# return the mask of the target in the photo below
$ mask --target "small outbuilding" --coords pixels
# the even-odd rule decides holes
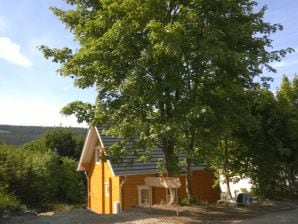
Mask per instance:
[[[101,129],[93,126],[88,132],[78,166],[77,170],[86,172],[88,187],[88,203],[87,207],[92,211],[99,214],[108,214],[117,213],[130,207],[137,206],[148,206],[152,204],[166,204],[169,199],[169,186],[165,187],[157,187],[160,186],[165,186],[171,183],[176,184],[172,180],[151,178],[160,176],[157,166],[157,162],[164,157],[161,149],[156,149],[153,153],[151,160],[146,163],[141,162],[131,154],[123,159],[121,164],[114,164],[107,160],[101,160],[102,154],[107,152],[107,148],[121,139],[105,135],[101,133]],[[192,185],[193,191],[197,198],[214,204],[220,197],[220,189],[217,187],[213,187],[214,175],[213,171],[206,169],[204,165],[193,167],[192,176]],[[178,198],[182,199],[186,197],[185,184],[185,175],[182,175],[178,178],[181,185],[177,191]],[[146,184],[145,180],[150,181],[150,186]],[[132,160],[134,165],[129,165]],[[155,183],[156,187],[152,187]]]

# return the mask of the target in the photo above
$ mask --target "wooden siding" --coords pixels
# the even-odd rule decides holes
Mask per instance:
[[[113,176],[112,171],[108,163],[102,161],[99,163],[95,163],[95,159],[93,154],[92,162],[88,171],[88,205],[89,209],[96,213],[101,214],[113,214],[113,206],[114,202],[119,201],[119,176]],[[107,195],[105,189],[105,184],[109,184],[109,194]]]
[[[220,191],[219,187],[213,187],[214,181],[214,173],[211,171],[207,171],[201,170],[199,171],[193,171],[192,180],[193,191],[197,198],[202,201],[206,201],[209,203],[216,203],[220,196]],[[160,176],[157,174],[153,174],[149,175],[138,175],[128,176],[122,190],[123,205],[123,209],[124,209],[138,205],[138,186],[144,185],[144,178],[148,176]],[[152,204],[166,204],[166,188],[160,188],[152,187]],[[180,180],[182,184],[178,191],[178,195],[179,199],[186,198],[185,183],[185,176],[179,176]]]
[[[113,176],[112,171],[108,162],[104,162],[104,185],[103,187],[105,199],[105,213],[102,214],[112,214],[113,212],[113,206],[114,202],[119,202],[120,184],[120,177],[118,176]],[[109,186],[109,196],[107,196],[105,186],[107,183]]]
[[[125,183],[122,190],[123,209],[124,209],[138,205],[138,186],[145,185],[144,181],[145,177],[156,177],[160,175],[158,174],[145,174],[141,175],[135,175],[127,176]],[[152,203],[155,204],[164,204],[166,201],[166,190],[163,188],[157,188],[153,187],[152,190]]]
[[[200,170],[198,171],[193,171],[192,176],[192,188],[193,192],[199,201],[206,201],[209,203],[216,203],[220,198],[220,189],[217,185],[217,187],[213,187],[214,183],[214,179],[215,177],[213,171],[210,171]],[[182,185],[178,192],[180,200],[181,199],[186,198],[185,183],[185,176],[181,176],[180,179]]]
[[[122,190],[123,209],[138,205],[138,186],[141,185],[145,185],[144,180],[144,178],[148,176],[153,176],[151,175],[135,175],[131,176],[127,176],[125,183]]]
[[[102,200],[102,178],[101,180],[102,173],[101,166],[98,166],[98,164],[92,163],[89,170],[88,171],[88,176],[89,188],[88,197],[90,201],[89,202],[89,209],[97,213],[101,213],[103,212],[103,208],[101,203],[100,203]],[[94,157],[92,159],[94,162]]]
[[[166,204],[166,189],[164,188],[157,188],[153,187],[152,190],[152,198],[153,204]]]
[[[88,208],[98,214],[112,214],[113,212],[114,202],[120,202],[120,180],[125,178],[113,175],[111,168],[108,162],[95,163],[95,159],[93,155],[91,166],[90,164],[88,172]],[[199,200],[208,201],[208,203],[214,203],[220,198],[220,191],[219,187],[213,187],[214,175],[212,171],[205,171],[201,170],[199,171],[194,171],[192,176],[193,192]],[[145,185],[144,181],[145,177],[152,176],[159,176],[159,174],[147,174],[142,175],[132,175],[127,177],[122,190],[122,205],[124,209],[138,205],[138,186]],[[152,204],[166,204],[166,188],[158,188],[152,187]],[[179,177],[182,184],[178,191],[179,199],[182,199],[186,197],[185,184],[185,176]],[[109,184],[109,195],[106,194],[105,184]]]

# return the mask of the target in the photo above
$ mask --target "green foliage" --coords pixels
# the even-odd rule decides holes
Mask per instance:
[[[225,200],[218,200],[217,203],[217,205],[221,205],[225,206],[229,203]]]
[[[85,199],[86,189],[86,182],[85,180],[86,178],[82,172],[79,173],[75,171],[77,167],[77,162],[72,159],[65,157],[60,159],[61,164],[58,170],[59,174],[57,178],[56,179],[59,191],[57,195],[59,199],[59,200],[72,204],[76,204],[83,203]]]
[[[204,159],[208,164],[217,169],[223,166],[226,178],[237,174],[251,177],[260,193],[265,196],[270,196],[272,192],[294,187],[294,180],[297,175],[297,103],[298,81],[296,77],[292,84],[285,78],[282,87],[277,96],[254,82],[254,78],[260,75],[263,67],[270,71],[274,71],[270,64],[281,59],[294,50],[289,48],[270,52],[272,45],[270,35],[282,29],[281,25],[264,22],[265,6],[257,10],[255,1],[244,0],[236,1],[192,0],[188,1],[166,0],[79,1],[66,1],[72,5],[72,9],[66,11],[53,7],[52,10],[73,34],[80,47],[75,51],[66,47],[59,49],[42,46],[40,48],[46,58],[50,58],[61,65],[58,71],[61,75],[74,78],[74,84],[81,88],[96,86],[99,94],[94,105],[76,101],[66,106],[62,111],[66,114],[75,114],[80,122],[85,121],[93,125],[106,123],[105,132],[121,138],[122,142],[107,149],[107,156],[122,157],[130,150],[137,155],[139,150],[146,149],[150,154],[156,146],[162,148],[164,155],[159,166],[170,176],[175,176],[179,171],[179,155],[186,156],[187,175],[193,162]],[[268,87],[269,77],[261,77],[263,86]],[[58,152],[57,147],[51,146],[61,155],[71,155],[67,152]]]
[[[50,149],[54,152],[61,156],[65,156],[73,158],[78,160],[80,155],[81,150],[84,142],[84,139],[80,136],[75,136],[75,135],[71,129],[63,128],[57,128],[48,131],[44,133],[45,142],[45,146]]]
[[[80,122],[84,120],[90,124],[109,123],[105,130],[131,144],[134,150],[147,148],[150,152],[155,147],[161,147],[164,153],[164,171],[171,176],[176,175],[179,163],[177,159],[181,153],[186,154],[188,159],[196,157],[206,144],[202,142],[203,136],[223,128],[209,123],[219,124],[222,119],[225,127],[229,120],[223,117],[237,104],[237,96],[241,95],[245,90],[253,87],[253,78],[261,73],[261,67],[265,66],[268,70],[273,71],[270,62],[279,60],[293,49],[268,52],[271,46],[270,34],[282,29],[282,25],[263,22],[265,7],[257,11],[255,1],[220,1],[208,0],[202,1],[124,0],[122,1],[66,1],[73,6],[71,10],[63,10],[53,7],[52,10],[73,34],[76,41],[80,44],[80,48],[74,51],[66,47],[59,49],[42,46],[40,48],[46,58],[51,58],[53,62],[60,63],[61,67],[58,71],[61,75],[74,78],[74,84],[81,88],[97,86],[98,96],[95,105],[75,101],[63,109],[64,114],[76,114]]]
[[[4,190],[4,188],[0,187],[0,217],[2,214],[9,213],[16,213],[23,212],[26,208],[26,206],[22,205],[16,197],[11,194],[8,194],[7,191]]]
[[[79,123],[86,122],[91,125],[93,121],[95,116],[94,112],[95,110],[95,106],[89,103],[85,103],[80,101],[75,101],[65,106],[61,111],[62,113],[66,115],[70,115],[74,114],[76,117]]]
[[[249,191],[245,188],[241,188],[240,191],[240,192],[245,193],[249,193],[251,192],[247,192]]]
[[[26,151],[37,151],[43,153],[41,152],[45,152],[49,151],[48,147],[47,147],[44,139],[43,138],[40,138],[36,139],[21,146],[19,147]]]
[[[251,99],[251,105],[249,110],[251,114],[250,125],[240,126],[240,129],[234,130],[235,136],[240,146],[239,150],[233,151],[233,159],[231,165],[232,170],[237,173],[251,178],[255,185],[255,193],[263,197],[275,197],[281,194],[291,194],[295,192],[297,188],[296,182],[296,178],[298,171],[298,154],[297,150],[298,142],[298,134],[296,125],[298,122],[297,93],[297,89],[294,84],[296,79],[296,76],[291,83],[285,76],[276,96],[267,89],[255,89],[247,93]]]
[[[84,175],[76,171],[77,162],[70,158],[60,156],[45,147],[45,139],[41,138],[25,145],[17,148],[5,145],[0,145],[0,182],[1,186],[4,186],[9,198],[9,195],[15,195],[11,198],[14,203],[14,199],[30,208],[36,208],[47,207],[54,203],[83,203],[85,200],[85,192],[86,184]]]
[[[193,198],[194,199],[184,198],[179,201],[179,205],[184,206],[189,206],[196,203],[196,200]]]

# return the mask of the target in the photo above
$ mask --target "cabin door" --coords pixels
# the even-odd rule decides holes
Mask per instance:
[[[138,186],[138,205],[141,206],[149,206],[151,204],[152,200],[152,194],[151,189],[150,187],[145,185],[140,185],[142,186]]]

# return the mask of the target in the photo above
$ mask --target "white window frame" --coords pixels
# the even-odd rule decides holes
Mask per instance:
[[[138,188],[138,205],[141,206],[150,206],[152,202],[152,188],[150,186],[144,185],[139,185]],[[149,200],[148,204],[146,204],[142,203],[141,192],[143,190],[148,190],[149,192]]]
[[[96,146],[95,149],[95,162],[96,164],[100,164],[101,161],[99,155],[100,150],[100,146]]]

